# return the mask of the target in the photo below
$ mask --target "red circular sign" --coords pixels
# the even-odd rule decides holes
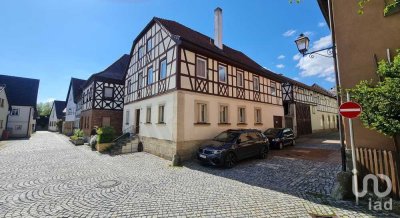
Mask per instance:
[[[352,119],[353,118],[355,118],[359,116],[362,110],[361,106],[357,103],[353,102],[346,102],[342,104],[339,109],[340,114],[344,117]]]

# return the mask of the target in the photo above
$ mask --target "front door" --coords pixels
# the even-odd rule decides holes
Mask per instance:
[[[282,128],[282,116],[273,116],[274,128]]]
[[[140,109],[136,109],[136,116],[135,129],[135,133],[138,134],[139,134],[140,119]]]

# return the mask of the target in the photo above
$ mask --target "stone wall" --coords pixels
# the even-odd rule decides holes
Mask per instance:
[[[141,141],[143,145],[144,151],[158,156],[168,160],[172,160],[173,155],[176,154],[176,142],[175,142],[168,140],[162,140],[154,138],[148,137],[140,137],[140,141]]]
[[[103,117],[110,117],[110,126],[112,126],[116,131],[117,136],[121,134],[122,123],[123,113],[122,111],[110,110],[86,110],[88,111],[83,111],[81,115],[82,119],[82,128],[84,132],[85,136],[89,136],[91,131],[94,127],[94,126],[101,127],[103,126]],[[90,121],[89,122],[89,126],[85,125],[85,119]]]

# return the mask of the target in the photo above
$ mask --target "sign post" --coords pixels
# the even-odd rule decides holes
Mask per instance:
[[[358,175],[356,164],[356,160],[355,149],[354,140],[353,125],[352,120],[360,115],[362,110],[361,106],[358,104],[350,101],[350,95],[348,91],[347,93],[347,102],[344,103],[340,106],[339,111],[342,116],[348,118],[349,126],[350,140],[352,152],[353,176],[353,192],[355,196],[356,200],[356,204],[357,206],[359,202],[358,191],[358,186],[357,173]]]

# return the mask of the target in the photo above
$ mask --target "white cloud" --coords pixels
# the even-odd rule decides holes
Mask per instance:
[[[285,57],[285,55],[280,55],[276,58],[279,59],[284,59]]]
[[[281,69],[285,67],[285,65],[281,64],[276,65],[276,67],[280,69]]]
[[[305,36],[312,36],[314,33],[311,31],[307,31],[303,33]]]
[[[299,75],[302,77],[313,77],[322,78],[328,81],[333,83],[335,81],[333,59],[329,57],[324,57],[314,53],[313,58],[312,58],[307,55],[303,57],[299,54],[297,54],[292,58],[298,62],[296,67],[300,69]],[[328,47],[331,45],[331,37],[330,35],[322,37],[318,40],[314,42],[312,47],[310,50],[312,51]],[[324,51],[319,52],[325,55]]]
[[[326,23],[324,22],[319,22],[318,25],[318,27],[325,27],[326,25]]]
[[[289,30],[284,33],[283,34],[284,37],[289,37],[293,35],[298,31],[291,29]]]

